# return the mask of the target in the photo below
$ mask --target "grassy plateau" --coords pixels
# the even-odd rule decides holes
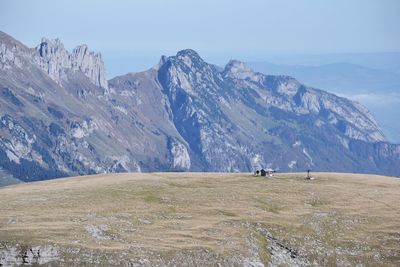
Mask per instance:
[[[373,175],[330,173],[312,173],[316,180],[305,180],[306,173],[277,174],[273,177],[255,177],[249,174],[213,173],[126,173],[76,177],[16,185],[0,188],[0,266],[27,264],[53,266],[285,266],[400,266],[400,179]]]

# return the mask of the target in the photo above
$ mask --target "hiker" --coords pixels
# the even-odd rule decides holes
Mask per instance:
[[[311,171],[309,168],[307,171],[307,175],[306,179],[310,180],[314,180],[314,176],[313,178],[310,173]]]

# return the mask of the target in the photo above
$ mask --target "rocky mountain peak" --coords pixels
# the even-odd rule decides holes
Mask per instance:
[[[11,47],[11,46],[16,47],[17,47],[20,49],[28,49],[26,46],[17,40],[15,39],[11,36],[4,32],[0,31],[0,44],[3,45]]]
[[[59,38],[54,39],[50,39],[43,37],[42,36],[41,42],[37,48],[37,50],[42,57],[46,57],[46,55],[53,54],[60,51],[66,51],[63,44],[62,43]]]
[[[217,89],[216,81],[221,79],[221,74],[217,71],[217,67],[204,61],[197,52],[191,49],[186,49],[178,52],[176,56],[162,57],[159,64],[158,73],[158,77],[165,88],[169,88],[171,92],[176,92],[176,90],[182,90],[191,95],[196,95],[201,91],[203,95],[207,91],[212,91]]]
[[[245,63],[241,61],[233,59],[229,61],[225,68],[227,70],[237,72],[253,72],[253,70]]]
[[[77,70],[81,71],[96,85],[103,88],[108,89],[108,85],[107,81],[105,65],[104,64],[100,53],[96,53],[89,50],[87,45],[84,44],[79,46],[74,49],[71,55],[72,68],[76,71]]]
[[[79,45],[75,48],[73,50],[72,54],[85,54],[87,52],[88,48],[89,47],[85,44],[81,44],[83,45]]]
[[[195,50],[191,49],[183,49],[185,50],[178,51],[176,55],[176,57],[182,59],[180,58],[190,57],[192,59],[198,59],[202,60],[198,53]]]
[[[31,50],[27,47],[9,35],[1,31],[0,32],[0,70],[10,69],[14,67],[23,68],[25,59],[31,57]]]
[[[182,63],[188,67],[191,68],[201,67],[205,64],[206,64],[202,58],[201,58],[197,52],[191,49],[186,49],[178,52],[174,58],[177,61]]]
[[[101,54],[90,51],[87,45],[81,45],[76,47],[71,54],[65,49],[63,43],[58,39],[54,39],[42,38],[41,43],[36,47],[37,55],[37,63],[53,80],[60,84],[62,84],[63,79],[65,79],[67,71],[71,70],[75,72],[80,71],[94,84],[105,89],[108,89],[105,66],[101,58]]]
[[[53,39],[42,38],[41,43],[35,48],[39,56],[38,62],[41,68],[54,80],[58,83],[61,83],[61,79],[63,74],[63,70],[70,67],[70,60],[69,55],[64,46],[59,39]]]
[[[258,81],[260,77],[259,76],[258,74],[253,71],[250,67],[243,62],[236,60],[230,60],[226,66],[223,72],[224,76],[227,76],[232,78],[241,79],[245,79],[249,78],[251,80]]]

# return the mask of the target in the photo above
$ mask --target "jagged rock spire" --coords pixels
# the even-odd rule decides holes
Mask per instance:
[[[243,79],[247,78],[248,77],[254,76],[254,71],[247,65],[243,62],[236,60],[230,60],[226,66],[225,65],[224,74],[226,76],[230,76],[234,78]]]
[[[87,45],[80,45],[73,50],[71,54],[64,48],[64,46],[58,38],[53,40],[45,38],[42,38],[41,43],[36,48],[39,57],[37,61],[40,67],[54,80],[59,83],[61,83],[66,70],[80,71],[94,84],[107,90],[108,86],[105,67],[100,53],[95,53],[89,50]]]

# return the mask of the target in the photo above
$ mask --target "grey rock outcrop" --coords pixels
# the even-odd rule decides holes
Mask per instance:
[[[59,259],[59,252],[57,247],[47,245],[45,246],[24,247],[20,246],[10,246],[0,247],[0,266],[11,266],[34,265],[44,265],[48,264],[51,265],[51,263]]]
[[[105,66],[102,60],[101,54],[90,51],[86,45],[81,45],[72,50],[71,55],[64,47],[64,46],[59,39],[51,40],[43,37],[41,43],[35,48],[39,57],[36,57],[38,65],[54,80],[58,83],[62,85],[62,80],[66,80],[66,71],[80,71],[95,85],[107,90],[108,86]]]
[[[51,40],[43,38],[40,44],[37,48],[38,56],[39,56],[37,61],[40,67],[54,80],[60,84],[64,74],[65,69],[71,68],[71,61],[70,56],[59,39]]]
[[[233,79],[237,84],[258,90],[264,88],[273,89],[270,91],[259,95],[265,98],[265,102],[270,105],[291,112],[298,114],[310,114],[321,115],[329,118],[328,123],[335,125],[342,130],[345,135],[350,138],[366,141],[376,142],[385,141],[385,138],[378,125],[367,109],[358,103],[329,93],[324,91],[304,86],[292,77],[284,76],[270,76],[254,72],[245,63],[235,60],[229,62],[224,71],[225,76]]]
[[[89,50],[87,45],[80,45],[74,49],[71,55],[72,67],[73,70],[80,70],[96,85],[103,88],[108,89],[108,84],[106,74],[106,69],[104,64],[100,53],[95,53]]]
[[[26,59],[32,56],[31,50],[18,41],[14,39],[10,36],[0,31],[0,70],[6,71],[14,67],[18,68],[22,68]]]

